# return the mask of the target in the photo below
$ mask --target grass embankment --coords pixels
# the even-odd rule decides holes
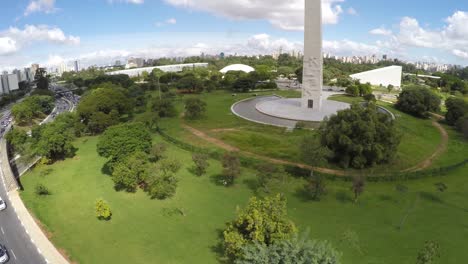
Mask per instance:
[[[206,176],[196,177],[187,170],[191,165],[191,154],[170,145],[168,156],[177,158],[185,165],[178,175],[180,181],[176,196],[166,201],[151,200],[143,191],[132,194],[115,191],[110,177],[100,172],[105,161],[96,154],[97,138],[84,138],[74,142],[78,150],[76,157],[48,166],[36,168],[22,179],[25,190],[21,195],[27,206],[45,225],[53,235],[52,239],[56,245],[67,250],[75,261],[82,263],[177,263],[217,263],[216,247],[219,233],[224,227],[225,222],[234,218],[237,206],[243,207],[253,194],[254,172],[244,168],[242,175],[235,186],[228,188],[218,185],[216,180],[221,171],[221,165],[213,160]],[[395,190],[396,183],[369,183],[358,203],[353,205],[349,182],[328,182],[328,195],[319,202],[309,201],[301,190],[305,180],[292,178],[283,189],[288,199],[289,214],[302,230],[310,228],[311,237],[331,241],[343,254],[343,263],[375,264],[414,263],[416,255],[427,239],[439,242],[442,250],[442,263],[457,264],[468,260],[466,248],[468,206],[466,202],[468,198],[468,168],[463,168],[446,177],[402,183],[407,186],[409,192],[402,194]],[[98,221],[94,214],[94,203],[99,197],[108,201],[113,213],[112,220],[107,222]],[[49,197],[37,197],[34,193],[34,187],[41,182],[53,192]],[[443,193],[438,192],[434,185],[439,182],[445,183],[449,188]],[[462,149],[457,155],[467,154],[468,148]],[[44,177],[42,172],[49,169],[50,173]],[[185,212],[185,217],[178,213],[179,208]]]

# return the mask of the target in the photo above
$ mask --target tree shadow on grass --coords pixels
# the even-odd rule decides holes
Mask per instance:
[[[432,193],[426,192],[420,192],[420,196],[422,199],[427,201],[436,203],[441,204],[446,204],[440,197]]]
[[[321,200],[317,199],[319,200],[313,198],[311,194],[303,187],[299,187],[301,188],[297,188],[293,195],[301,201],[304,202],[312,202],[310,201],[317,202]],[[322,195],[325,196],[325,194]]]
[[[112,176],[112,171],[110,161],[107,161],[103,166],[101,169],[101,173],[109,176]]]
[[[225,186],[224,182],[223,175],[219,174],[215,174],[210,176],[209,177],[210,181],[214,184],[218,186]]]
[[[257,194],[257,192],[260,186],[259,185],[257,180],[253,179],[246,179],[244,180],[243,181],[243,182],[250,190],[256,194]]]
[[[342,190],[336,192],[335,197],[339,202],[344,203],[353,202],[353,200],[346,191]]]
[[[211,251],[214,252],[219,263],[223,264],[227,264],[231,263],[228,259],[224,254],[224,250],[222,242],[224,238],[223,234],[223,230],[219,229],[216,230],[216,231],[218,239],[216,244],[210,247]]]

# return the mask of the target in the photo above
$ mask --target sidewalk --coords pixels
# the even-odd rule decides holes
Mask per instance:
[[[21,199],[17,190],[15,190],[8,193],[11,204],[15,211],[20,221],[33,242],[44,257],[47,263],[58,264],[70,264],[59,252],[42,231],[26,208],[22,200]]]

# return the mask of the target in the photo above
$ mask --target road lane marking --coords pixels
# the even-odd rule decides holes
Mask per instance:
[[[5,233],[3,227],[0,227],[1,229],[2,234],[5,235]]]
[[[17,258],[13,250],[11,248],[10,250],[12,254],[15,259],[16,261],[17,259]]]

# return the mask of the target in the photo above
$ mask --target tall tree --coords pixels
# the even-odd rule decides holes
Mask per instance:
[[[279,241],[291,238],[297,231],[296,227],[292,221],[287,218],[286,199],[280,195],[273,197],[267,197],[263,199],[259,199],[255,197],[251,198],[246,208],[238,211],[238,215],[236,219],[228,224],[223,233],[224,240],[223,243],[225,254],[233,260],[242,256],[242,248],[251,243],[258,243],[269,246]]]

